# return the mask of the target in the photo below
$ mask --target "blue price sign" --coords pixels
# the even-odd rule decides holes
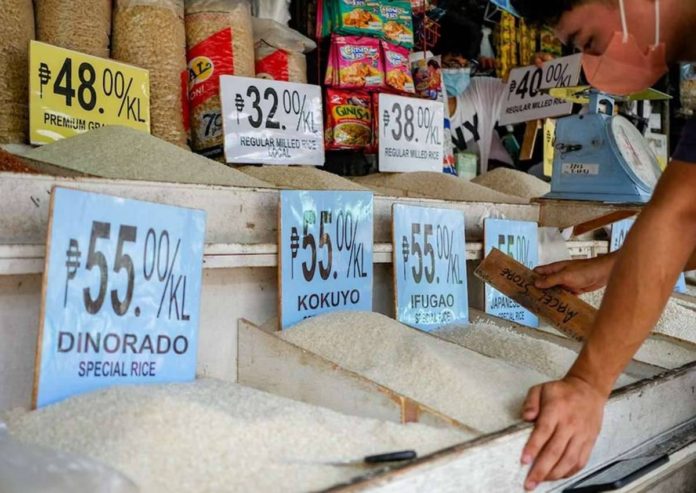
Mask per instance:
[[[195,378],[202,261],[206,219],[205,212],[55,187],[52,196],[42,310],[37,359],[39,368],[35,380],[34,405],[40,407],[73,395],[116,384],[185,381]]]
[[[280,253],[279,278],[281,297],[281,328],[286,329],[306,318],[331,311],[349,310],[372,311],[373,263],[373,193],[364,192],[282,191],[280,202]]]
[[[396,204],[393,209],[393,258],[396,298],[397,319],[404,324],[426,331],[432,331],[444,325],[455,322],[468,322],[468,304],[465,232],[465,217],[462,212],[448,209],[429,208]]]
[[[538,225],[533,222],[493,219],[487,218],[484,222],[484,246],[486,255],[495,247],[529,268],[535,268],[539,262],[538,245]],[[523,325],[535,328],[539,327],[539,319],[510,298],[504,295],[486,283],[485,288],[485,309],[486,313]]]
[[[624,242],[628,233],[635,222],[635,218],[629,218],[613,223],[612,225],[610,243],[610,253],[620,249]],[[679,277],[676,285],[674,291],[683,294],[687,293],[686,280],[683,272]]]

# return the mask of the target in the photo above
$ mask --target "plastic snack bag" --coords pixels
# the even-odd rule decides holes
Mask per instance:
[[[369,93],[361,91],[348,91],[336,89],[328,89],[326,101],[327,114],[326,137],[326,146],[330,149],[364,149],[372,144],[372,101]]]
[[[404,47],[394,45],[383,41],[382,48],[384,60],[386,85],[401,93],[415,93],[415,88],[409,62],[409,50]]]

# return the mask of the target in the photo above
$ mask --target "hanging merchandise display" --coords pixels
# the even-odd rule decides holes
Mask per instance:
[[[384,69],[384,63],[379,40],[374,38],[349,36],[340,36],[334,35],[332,38],[328,66],[324,82],[326,86],[348,89],[378,89],[383,87],[385,78]]]
[[[224,152],[224,140],[219,89],[219,78],[222,74],[255,77],[254,45],[251,7],[248,0],[188,0],[186,4],[186,28],[187,54],[189,73],[189,93],[192,142],[194,151],[212,158],[221,159]]]
[[[35,38],[34,17],[34,10],[31,0],[5,0],[0,11],[0,38],[2,42],[0,46],[0,65],[4,67],[13,67],[13,70],[0,70],[0,144],[13,143],[23,143],[27,141],[29,116],[28,105],[28,80],[27,76],[29,64],[29,41]]]
[[[188,99],[186,93],[186,71],[184,13],[183,0],[117,0],[115,4],[112,46],[112,57],[117,60],[149,70],[150,95],[151,133],[155,136],[181,147],[186,147],[188,138]]]
[[[358,2],[351,0],[325,0],[323,4],[322,27],[321,32],[325,37],[330,33],[335,33],[348,35],[369,36],[382,39],[411,49],[414,43],[411,1],[387,0],[367,0]]]
[[[401,93],[415,93],[414,83],[409,62],[409,49],[382,41],[381,45],[385,68],[385,81],[387,87]]]
[[[103,58],[109,58],[109,43],[111,31],[112,15],[112,0],[35,0],[36,16],[37,40],[60,47]]]
[[[370,94],[358,91],[350,92],[338,89],[328,89],[326,97],[326,114],[327,121],[325,133],[325,143],[327,149],[348,149],[359,150],[364,149],[372,144],[372,133],[373,121],[372,104]]]
[[[516,21],[514,16],[506,11],[501,12],[497,36],[497,76],[502,79],[506,80],[511,69],[518,65],[517,38],[517,34]]]
[[[256,77],[268,79],[301,83],[307,83],[307,65],[305,53],[316,49],[316,43],[297,32],[273,20],[253,18],[255,46],[255,67]]]

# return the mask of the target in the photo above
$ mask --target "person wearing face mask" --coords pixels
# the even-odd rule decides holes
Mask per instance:
[[[442,66],[441,73],[447,97],[447,105],[450,123],[452,142],[457,152],[469,152],[478,155],[480,171],[485,171],[501,167],[514,167],[513,160],[503,145],[495,127],[497,122],[489,116],[481,113],[490,108],[481,108],[470,87],[482,83],[478,77],[472,77],[472,60],[476,59],[479,55],[483,35],[481,25],[474,20],[478,14],[469,6],[457,8],[449,4],[448,10],[442,21],[440,41],[433,51],[441,57]],[[500,83],[501,93],[504,85]]]
[[[650,201],[642,211],[621,249],[615,253],[591,260],[562,262],[537,268],[543,277],[537,284],[541,289],[559,285],[578,294],[608,286],[590,335],[576,361],[563,379],[534,387],[530,390],[522,411],[524,419],[535,422],[535,427],[522,453],[522,464],[532,464],[525,482],[525,489],[534,490],[540,482],[572,476],[585,466],[601,428],[604,406],[616,380],[656,324],[682,271],[696,269],[696,121],[688,121],[680,142]],[[667,72],[667,62],[696,61],[696,1],[678,0],[512,0],[513,5],[530,21],[552,25],[561,41],[575,46],[584,53],[583,66],[588,81],[597,88],[610,94],[625,95],[648,89]]]

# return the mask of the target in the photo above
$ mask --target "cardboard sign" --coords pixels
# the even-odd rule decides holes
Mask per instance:
[[[369,192],[282,191],[280,202],[279,254],[280,316],[281,329],[286,329],[306,318],[332,311],[349,310],[372,311],[373,265],[373,195]]]
[[[325,160],[322,100],[319,86],[270,80],[225,75],[220,77],[220,93],[223,115],[222,123],[225,137],[225,155],[228,163],[258,163],[283,165],[302,164],[322,166]]]
[[[149,97],[149,76],[146,70],[112,60],[88,55],[35,41],[30,41],[29,85],[30,89],[30,139],[32,144],[45,144],[76,135],[107,125],[122,125],[146,132],[150,132]]]
[[[441,172],[443,164],[444,120],[444,103],[437,101],[405,97],[388,94],[379,94],[379,170],[383,172],[404,172],[427,171]]]
[[[538,265],[539,257],[538,224],[533,222],[496,219],[486,218],[484,222],[484,247],[486,256],[495,247],[531,269]],[[525,309],[513,300],[501,293],[490,285],[485,285],[485,309],[486,313],[523,325],[535,328],[539,327],[539,319],[532,313]]]
[[[195,378],[202,261],[206,215],[201,211],[55,187],[52,193],[43,294],[33,401],[35,407],[44,406],[73,395],[116,384],[157,383],[191,380]]]
[[[422,330],[431,331],[453,322],[468,322],[468,301],[466,265],[465,220],[463,212],[449,209],[440,209],[394,204],[393,209],[393,257],[397,321]]]
[[[544,289],[535,288],[534,282],[541,276],[494,247],[475,271],[475,275],[535,314],[545,320],[570,337],[579,341],[585,340],[592,329],[597,310],[593,307],[578,297],[559,287]]]
[[[510,73],[507,85],[507,97],[504,103],[500,118],[500,125],[514,124],[534,120],[567,115],[571,113],[573,103],[551,96],[548,91],[554,88],[574,86],[578,83],[581,71],[581,53],[557,59],[544,63],[541,67],[531,66],[513,69]]]

